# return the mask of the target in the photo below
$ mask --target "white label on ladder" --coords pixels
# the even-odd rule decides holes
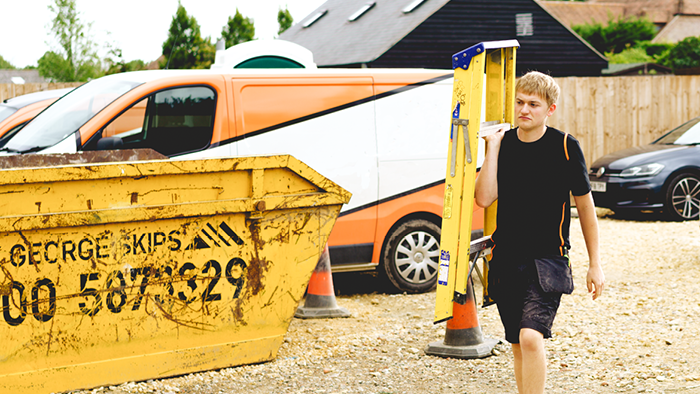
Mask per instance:
[[[445,286],[447,285],[449,272],[450,255],[449,251],[441,250],[440,257],[440,264],[438,276],[438,284]]]

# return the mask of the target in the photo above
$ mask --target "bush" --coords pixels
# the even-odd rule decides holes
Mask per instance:
[[[648,41],[639,42],[638,47],[643,48],[648,55],[654,58],[658,58],[675,46],[674,44],[664,43],[652,43]]]
[[[637,46],[640,42],[651,40],[656,35],[656,26],[648,19],[644,17],[640,18],[627,18],[619,17],[615,21],[611,16],[606,27],[599,23],[586,24],[582,25],[574,25],[573,30],[592,45],[595,49],[602,53],[610,52],[614,53],[618,53],[628,48]]]
[[[700,67],[700,37],[688,37],[679,42],[668,51],[663,54],[659,59],[660,63],[675,70],[679,69],[695,67]]]
[[[600,23],[595,23],[579,25],[573,25],[572,29],[592,46],[597,50],[603,54],[606,50],[607,44],[604,31],[605,27]]]
[[[6,60],[1,56],[0,57],[0,69],[15,69],[15,68],[11,63]]]
[[[639,63],[643,63],[654,62],[654,58],[648,55],[646,51],[642,48],[638,47],[628,48],[617,54],[613,53],[607,53],[605,54],[608,59],[610,64],[618,64]]]

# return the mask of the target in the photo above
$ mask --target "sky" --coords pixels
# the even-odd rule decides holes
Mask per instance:
[[[125,61],[138,60],[149,62],[158,58],[162,51],[162,43],[166,40],[169,27],[178,6],[178,0],[120,0],[116,1],[94,0],[76,0],[77,9],[84,24],[91,23],[90,34],[94,42],[104,49],[104,43],[111,43],[121,50]],[[54,15],[48,8],[54,0],[0,0],[2,36],[0,40],[0,55],[16,67],[21,68],[31,65],[36,66],[38,59],[48,50],[58,48],[49,27]],[[180,0],[189,15],[195,17],[200,26],[203,37],[211,37],[214,43],[221,35],[221,31],[230,16],[234,16],[237,8],[245,18],[253,19],[256,31],[256,38],[276,38],[278,29],[277,13],[280,8],[289,10],[296,25],[326,1],[322,0]]]

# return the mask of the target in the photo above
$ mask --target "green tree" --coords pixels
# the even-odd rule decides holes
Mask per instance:
[[[188,15],[184,7],[179,3],[178,8],[171,22],[168,36],[162,47],[162,53],[166,59],[160,64],[161,68],[180,69],[196,69],[209,68],[214,59],[215,53],[215,48],[208,36],[206,39],[201,37],[201,30],[199,25],[194,17]]]
[[[600,23],[595,23],[580,25],[573,25],[573,30],[593,46],[597,50],[602,53],[610,52],[618,53],[628,48],[635,47],[639,42],[651,40],[656,35],[656,27],[648,18],[626,18],[620,17],[616,20],[611,17],[605,26]]]
[[[107,75],[125,72],[143,70],[147,69],[147,64],[141,60],[135,60],[128,62],[124,61],[121,49],[114,47],[110,49],[108,58],[104,60],[107,64],[107,69],[106,73]]]
[[[16,69],[16,67],[14,66],[8,61],[1,56],[0,57],[0,69]]]
[[[700,37],[687,37],[679,42],[672,48],[663,54],[659,59],[660,63],[675,70],[679,69],[695,67],[700,67]]]
[[[243,17],[241,13],[236,9],[235,17],[229,17],[227,23],[223,28],[221,34],[226,44],[226,48],[248,41],[254,40],[255,32],[254,22],[251,18]]]
[[[614,53],[610,52],[605,54],[611,64],[643,63],[654,62],[654,58],[648,55],[644,49],[639,47],[633,48],[628,48],[624,50],[619,53]]]
[[[55,14],[50,28],[60,48],[46,52],[38,62],[38,68],[40,75],[55,81],[66,82],[83,82],[102,75],[102,67],[96,50],[96,46],[89,37],[90,24],[83,24],[76,8],[76,0],[54,0],[54,4],[49,5],[50,11]]]
[[[292,26],[293,22],[293,19],[290,12],[286,8],[285,10],[279,9],[278,12],[277,19],[279,26],[278,35],[282,33]]]
[[[663,55],[666,52],[673,48],[676,44],[666,43],[653,43],[648,41],[646,42],[642,42],[637,46],[643,48],[648,55],[656,59]]]

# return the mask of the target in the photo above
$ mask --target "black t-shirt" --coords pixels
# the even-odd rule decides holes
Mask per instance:
[[[585,195],[591,190],[585,161],[578,140],[549,126],[544,134],[538,141],[527,143],[519,140],[516,128],[506,132],[499,151],[497,180],[498,190],[497,227],[492,237],[495,243],[494,254],[515,255],[522,257],[537,257],[549,255],[563,255],[570,248],[569,237],[570,215],[570,192],[576,196]]]

